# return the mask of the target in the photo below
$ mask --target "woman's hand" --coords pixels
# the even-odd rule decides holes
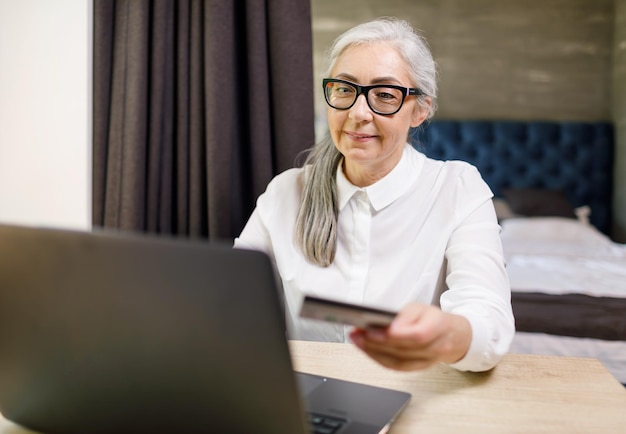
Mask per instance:
[[[388,328],[353,329],[350,336],[354,344],[383,366],[398,370],[407,371],[424,369],[438,362],[453,363],[462,359],[470,346],[472,335],[470,323],[467,319],[459,315],[444,312],[435,306],[413,303],[401,310]]]

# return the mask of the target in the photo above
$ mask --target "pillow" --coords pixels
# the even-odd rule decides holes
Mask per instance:
[[[498,221],[515,217],[519,217],[519,215],[515,214],[508,204],[505,199],[499,198],[493,198],[493,203],[496,214]]]
[[[591,208],[586,205],[575,208],[575,210],[574,210],[577,217],[580,222],[586,224],[590,224],[590,222],[589,218],[591,213]]]
[[[510,240],[529,242],[544,242],[573,243],[590,247],[597,246],[611,245],[612,241],[593,226],[572,219],[559,217],[534,217],[530,218],[516,218],[508,219],[501,224],[502,228],[501,235],[503,241]]]
[[[537,189],[528,188],[524,189],[509,188],[502,191],[503,196],[513,212],[514,213],[523,216],[535,217],[542,216],[549,216],[573,218],[577,218],[573,207],[562,190]]]

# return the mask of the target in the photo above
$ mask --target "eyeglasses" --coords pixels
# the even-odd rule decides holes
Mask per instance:
[[[352,107],[356,102],[359,95],[364,94],[369,108],[375,113],[381,115],[392,115],[398,112],[401,108],[406,97],[410,95],[425,95],[421,89],[417,88],[408,88],[400,86],[388,84],[383,84],[366,86],[362,86],[345,80],[326,78],[323,82],[324,93],[327,104],[331,107],[338,110],[346,110]]]

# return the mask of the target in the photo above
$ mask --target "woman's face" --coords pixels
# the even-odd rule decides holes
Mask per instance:
[[[427,115],[427,111],[420,108],[414,96],[407,97],[399,112],[388,116],[376,114],[369,108],[364,95],[360,95],[351,109],[339,110],[329,107],[327,115],[330,133],[335,145],[344,158],[343,170],[349,180],[354,184],[360,186],[370,185],[390,172],[401,158],[410,127],[415,127],[422,123]],[[407,87],[413,87],[405,63],[396,50],[386,43],[379,43],[359,45],[346,49],[338,59],[331,72],[331,77],[342,79],[361,85],[384,84],[392,84]]]

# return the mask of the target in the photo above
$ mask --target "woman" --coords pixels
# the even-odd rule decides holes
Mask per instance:
[[[287,170],[271,181],[240,236],[235,241],[235,247],[263,250],[273,258],[284,287],[290,339],[351,341],[382,365],[399,370],[421,369],[442,361],[462,370],[483,371],[492,368],[508,350],[514,331],[509,284],[504,264],[498,226],[489,189],[473,166],[463,162],[446,162],[430,160],[407,143],[409,131],[433,116],[436,103],[436,67],[425,41],[404,21],[385,17],[356,27],[339,36],[331,48],[328,72],[323,84],[328,110],[329,137],[312,148],[304,167]],[[389,328],[359,329],[297,317],[303,296],[307,294],[399,311]]]

